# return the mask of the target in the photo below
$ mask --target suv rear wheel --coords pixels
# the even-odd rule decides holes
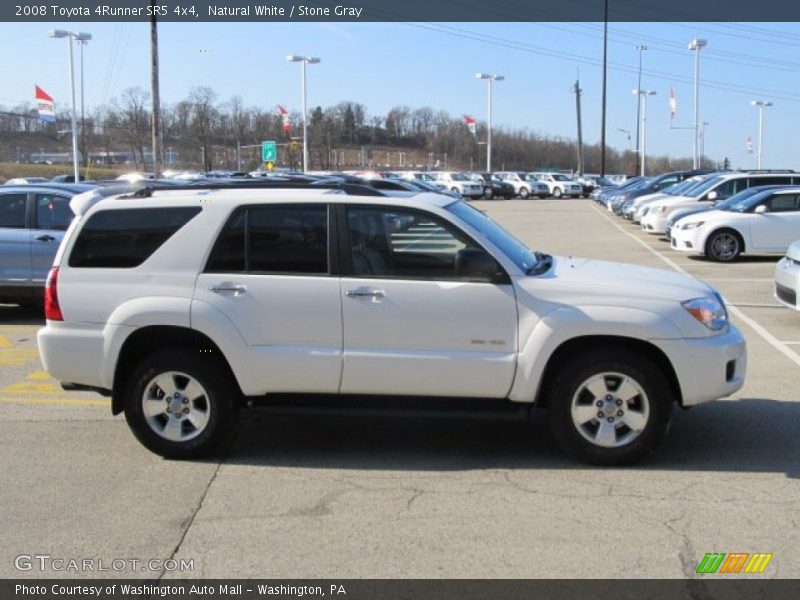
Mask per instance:
[[[528,188],[524,186],[520,188],[519,193],[519,197],[522,199],[526,199],[528,198],[530,194]]]
[[[555,199],[559,199],[562,197],[563,193],[561,189],[562,188],[556,187],[553,190],[552,195]]]
[[[161,350],[146,356],[135,368],[125,390],[125,413],[128,424],[139,441],[151,451],[166,458],[184,459],[205,457],[214,452],[233,432],[238,414],[240,395],[227,370],[212,356],[201,354],[199,350],[178,347]]]
[[[630,351],[615,348],[601,351],[583,353],[565,363],[556,375],[547,400],[550,425],[554,438],[567,453],[587,463],[601,465],[622,465],[635,463],[653,451],[668,429],[672,407],[672,399],[669,394],[670,386],[660,368],[651,361]],[[614,357],[598,360],[598,355]]]

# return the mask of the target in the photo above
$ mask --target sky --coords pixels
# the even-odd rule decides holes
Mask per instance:
[[[600,141],[602,23],[159,23],[159,43],[162,104],[183,100],[194,86],[211,86],[222,102],[238,94],[246,105],[270,109],[281,103],[296,112],[301,107],[299,65],[285,62],[286,54],[318,55],[323,62],[308,67],[308,105],[325,107],[347,100],[363,103],[370,115],[384,115],[394,105],[429,106],[456,115],[469,114],[483,122],[487,111],[487,82],[474,79],[478,71],[501,74],[507,79],[494,84],[493,119],[494,127],[523,128],[543,135],[576,138],[574,81],[581,78],[584,139],[589,144]],[[800,23],[609,23],[607,144],[620,150],[634,148],[638,64],[640,43],[649,47],[643,52],[642,89],[655,91],[647,106],[647,154],[691,157],[695,56],[686,46],[695,37],[709,40],[700,57],[700,121],[707,121],[705,154],[718,162],[728,156],[734,167],[755,168],[758,142],[758,110],[749,104],[754,99],[773,101],[764,116],[764,168],[800,168],[797,146],[800,114]],[[65,23],[0,23],[2,34],[0,104],[8,106],[33,99],[34,83],[46,89],[63,111],[69,104],[68,53],[66,40],[47,38],[48,29],[66,27]],[[94,37],[84,49],[85,103],[87,113],[133,86],[150,89],[149,23],[69,23],[69,30],[90,32]],[[671,120],[668,99],[672,87],[677,99],[677,115]],[[754,153],[747,153],[746,138],[752,138]]]

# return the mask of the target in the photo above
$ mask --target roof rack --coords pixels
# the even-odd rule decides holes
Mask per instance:
[[[743,172],[751,174],[756,174],[763,173],[768,174],[775,173],[779,174],[786,173],[796,173],[796,171],[792,169],[750,169]]]
[[[331,182],[320,183],[306,182],[277,181],[254,181],[250,180],[238,181],[204,181],[197,183],[185,185],[162,185],[145,183],[125,197],[130,198],[144,198],[151,197],[155,191],[187,191],[233,189],[300,189],[317,190],[321,189],[338,190],[350,195],[361,196],[385,196],[380,191],[362,184]]]

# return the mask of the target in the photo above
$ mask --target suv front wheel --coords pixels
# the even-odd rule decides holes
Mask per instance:
[[[547,400],[550,425],[554,438],[567,453],[587,463],[601,465],[622,465],[635,463],[653,451],[668,429],[672,407],[672,399],[669,394],[670,386],[660,368],[650,360],[627,350],[610,349],[603,351],[584,353],[566,362],[556,375]],[[597,360],[604,355],[614,357]]]
[[[183,459],[206,457],[211,454],[233,433],[238,415],[240,395],[229,373],[213,356],[205,355],[199,350],[178,347],[161,350],[146,356],[136,367],[125,389],[125,413],[128,424],[139,441],[151,451],[166,458]]]

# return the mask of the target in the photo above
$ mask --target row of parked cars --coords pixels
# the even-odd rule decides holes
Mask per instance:
[[[662,236],[674,250],[704,256],[711,260],[725,263],[735,261],[743,254],[766,255],[783,255],[775,270],[775,297],[781,303],[798,311],[797,296],[800,284],[800,173],[791,170],[695,171],[673,172],[646,178],[635,178],[618,187],[598,191],[594,198],[609,210],[641,227],[646,233]]]

